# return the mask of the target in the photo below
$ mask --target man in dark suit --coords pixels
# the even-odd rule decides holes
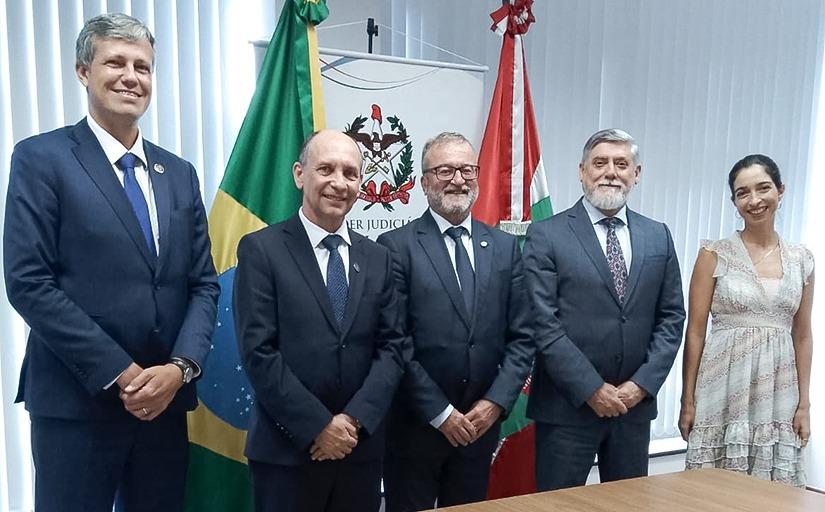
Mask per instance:
[[[186,411],[197,406],[193,377],[198,374],[208,352],[219,291],[210,253],[206,219],[195,171],[191,164],[143,139],[137,124],[151,99],[154,56],[152,33],[138,20],[121,14],[105,14],[87,21],[77,40],[76,72],[88,95],[89,117],[75,124],[19,142],[12,157],[4,231],[5,280],[9,300],[31,328],[21,374],[17,401],[24,401],[31,418],[36,510],[110,512],[116,500],[118,511],[181,511],[187,459]]]
[[[532,306],[537,354],[527,415],[536,421],[536,474],[539,491],[584,485],[597,453],[601,482],[647,475],[650,422],[656,417],[656,394],[669,373],[680,343],[685,316],[679,268],[670,232],[665,225],[635,213],[626,207],[627,196],[640,177],[638,146],[630,135],[618,129],[598,131],[585,144],[579,170],[584,196],[572,208],[530,226],[524,250],[526,280]]]
[[[307,140],[293,169],[296,186],[303,191],[302,206],[296,216],[243,237],[239,245],[234,297],[236,327],[241,359],[257,395],[245,452],[250,462],[257,511],[375,511],[379,510],[381,464],[384,448],[384,417],[403,371],[402,349],[389,251],[347,228],[344,219],[357,198],[361,180],[362,159],[356,143],[342,132],[321,131]]]
[[[440,508],[485,499],[492,454],[497,444],[500,419],[514,403],[529,372],[533,351],[528,319],[529,313],[523,278],[520,250],[515,237],[471,219],[470,210],[478,194],[478,158],[471,144],[458,133],[443,133],[426,143],[422,153],[422,186],[430,207],[419,219],[379,237],[379,242],[391,249],[402,321],[407,339],[405,346],[406,373],[388,419],[388,450],[384,476],[388,512],[410,511],[432,508],[437,499]]]

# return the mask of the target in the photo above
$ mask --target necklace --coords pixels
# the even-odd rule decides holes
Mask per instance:
[[[763,254],[761,258],[753,263],[753,267],[757,266],[761,263],[769,256],[778,248],[779,248],[780,244],[781,243],[777,242],[776,245],[764,254]]]

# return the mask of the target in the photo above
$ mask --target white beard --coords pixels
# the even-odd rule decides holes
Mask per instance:
[[[615,192],[611,192],[599,190],[597,186],[594,190],[589,190],[582,184],[583,192],[587,200],[595,207],[600,210],[617,210],[622,208],[626,203],[629,190],[619,190]]]
[[[442,190],[433,190],[425,189],[424,192],[433,210],[443,216],[462,215],[470,211],[478,195],[478,189],[471,187],[467,196],[455,196],[446,193]]]

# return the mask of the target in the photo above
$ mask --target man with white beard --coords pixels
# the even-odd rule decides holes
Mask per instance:
[[[536,421],[536,474],[538,490],[543,491],[583,485],[597,454],[601,482],[647,475],[650,423],[657,415],[655,396],[669,373],[680,344],[685,316],[679,266],[668,227],[626,208],[627,195],[640,180],[639,145],[623,130],[611,129],[596,132],[585,144],[578,171],[584,195],[573,207],[529,228],[524,249],[525,277],[532,308],[536,358],[527,415]]]
[[[422,187],[430,207],[415,221],[381,236],[377,241],[390,249],[399,303],[399,319],[405,335],[405,373],[387,420],[387,449],[383,474],[387,512],[406,512],[451,506],[485,499],[492,455],[497,445],[500,421],[510,411],[530,370],[533,348],[520,250],[516,238],[471,218],[471,209],[478,195],[478,172],[495,172],[479,168],[475,149],[463,135],[445,131],[427,142],[422,151]]]

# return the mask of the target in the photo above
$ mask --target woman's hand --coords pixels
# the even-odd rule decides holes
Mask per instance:
[[[802,447],[806,446],[809,440],[810,434],[810,414],[809,407],[798,407],[793,418],[793,427],[794,431],[800,438]]]
[[[695,405],[692,403],[682,403],[678,425],[683,439],[687,442],[690,431],[693,429],[695,417]]]

